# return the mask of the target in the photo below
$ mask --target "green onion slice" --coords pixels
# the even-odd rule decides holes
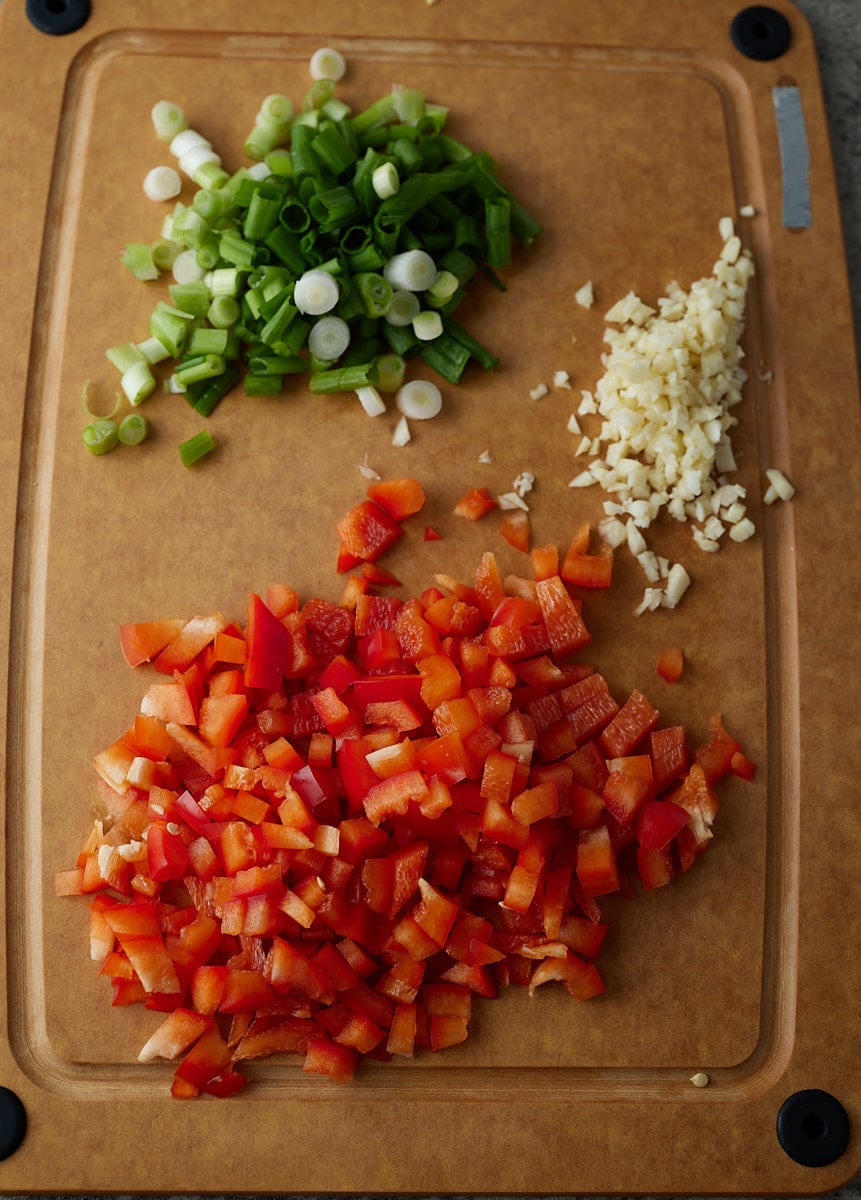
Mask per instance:
[[[114,449],[119,442],[118,425],[113,419],[100,418],[86,426],[82,434],[83,443],[92,455],[99,456],[103,455]]]
[[[132,413],[125,416],[118,426],[118,441],[125,445],[139,445],[148,435],[148,423],[143,415],[136,413]]]
[[[179,445],[180,458],[184,466],[190,467],[212,451],[215,447],[215,443],[209,430],[205,428]]]
[[[83,386],[81,399],[83,412],[91,421],[106,420],[110,420],[115,417],[121,405],[121,399],[119,394],[115,394],[115,403],[113,408],[108,414],[98,414],[92,411],[89,401],[90,394],[92,387],[92,381],[86,380]]]

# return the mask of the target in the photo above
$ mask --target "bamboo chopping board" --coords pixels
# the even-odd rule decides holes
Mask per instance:
[[[39,30],[8,0],[0,12],[0,76],[9,82],[2,116],[4,333],[2,472],[5,853],[0,858],[6,896],[0,1132],[10,1139],[0,1171],[3,1191],[808,1193],[836,1188],[859,1169],[857,1133],[827,1166],[798,1163],[775,1136],[780,1114],[809,1153],[859,1114],[856,927],[861,830],[853,807],[858,775],[855,566],[843,532],[859,510],[859,407],[846,272],[814,48],[804,19],[784,0],[790,43],[769,59],[769,21],[748,24],[746,53],[729,36],[737,5],[549,0],[538,8],[510,0],[358,2],[207,4],[203,31],[191,5],[97,3],[81,27],[59,35]],[[480,1008],[470,1040],[441,1055],[367,1069],[345,1089],[306,1077],[291,1063],[261,1062],[249,1090],[230,1102],[181,1104],[168,1098],[170,1068],[134,1062],[156,1015],[111,1005],[88,957],[86,908],[53,897],[53,872],[71,864],[91,821],[96,798],[89,761],[133,716],[144,686],[118,654],[118,622],[217,610],[241,619],[247,593],[283,580],[305,595],[339,596],[334,519],[364,496],[363,461],[385,477],[412,474],[424,481],[437,543],[410,529],[386,561],[414,595],[440,570],[465,579],[488,547],[512,573],[528,573],[488,521],[466,526],[450,510],[470,485],[505,492],[523,469],[537,476],[530,504],[534,544],[565,544],[577,524],[601,517],[601,495],[566,487],[578,468],[567,424],[573,393],[529,394],[566,369],[578,394],[599,378],[606,308],[630,289],[652,304],[672,279],[686,285],[709,272],[719,250],[718,220],[750,204],[756,213],[737,225],[756,262],[745,342],[751,369],[732,442],[757,536],[709,556],[695,550],[688,529],[658,525],[655,547],[688,567],[694,584],[678,610],[633,616],[644,582],[636,562],[620,557],[612,594],[588,607],[595,660],[621,693],[641,685],[666,716],[701,738],[718,710],[760,767],[754,782],[727,785],[714,847],[692,873],[636,901],[607,905],[614,934],[602,961],[607,996],[578,1006],[562,994],[512,995]],[[158,233],[139,180],[165,156],[151,134],[149,108],[164,95],[178,102],[235,166],[259,99],[274,90],[302,96],[311,51],[328,43],[342,49],[350,68],[340,92],[358,108],[401,81],[450,106],[451,133],[493,155],[508,186],[541,219],[545,233],[505,271],[506,294],[479,287],[463,321],[502,361],[447,391],[444,415],[394,448],[392,413],[373,420],[341,397],[312,397],[301,384],[275,400],[229,396],[210,420],[218,451],[191,471],[180,467],[175,446],[200,426],[175,396],[152,397],[153,438],[135,451],[91,459],[80,446],[82,381],[109,395],[116,383],[102,351],[144,331],[154,295],[117,265],[121,246]],[[654,679],[656,656],[669,642],[683,645],[689,668],[673,688]],[[764,470],[780,466],[798,488],[792,504],[762,505]],[[803,125],[780,126],[776,87],[800,101]],[[585,311],[572,298],[592,278],[598,303]]]

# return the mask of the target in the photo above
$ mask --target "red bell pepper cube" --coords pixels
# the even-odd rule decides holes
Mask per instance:
[[[498,502],[490,493],[486,487],[472,487],[462,496],[453,509],[454,514],[470,521],[475,521],[479,520],[493,510],[498,507]]]
[[[599,735],[599,743],[609,758],[616,758],[632,754],[658,723],[660,715],[639,689],[634,689],[619,711]]]
[[[378,781],[369,789],[363,800],[364,810],[369,820],[377,825],[388,816],[405,814],[411,801],[419,803],[428,795],[427,780],[420,770],[409,770]]]
[[[568,913],[562,919],[557,937],[570,949],[580,955],[590,958],[597,958],[604,943],[609,928],[607,924],[572,913]]]
[[[525,554],[530,551],[531,530],[529,516],[527,512],[521,509],[510,509],[503,512],[498,529],[499,534],[515,549]]]
[[[253,1012],[272,1003],[273,994],[269,984],[259,971],[234,968],[228,968],[219,1005],[219,1012],[227,1013]]]
[[[306,1073],[323,1075],[339,1083],[349,1082],[354,1076],[358,1060],[356,1052],[350,1047],[340,1045],[322,1036],[308,1038],[307,1049],[302,1068]]]
[[[444,895],[424,878],[419,878],[418,883],[420,898],[412,913],[415,923],[436,942],[439,947],[444,946],[459,911],[458,902]]]
[[[386,971],[376,983],[375,990],[397,1004],[410,1003],[415,1001],[424,978],[426,962],[404,959],[396,962]]]
[[[576,858],[576,874],[583,891],[587,897],[594,897],[617,891],[620,885],[615,853],[611,844],[609,831],[604,824],[594,829],[579,831]]]
[[[722,778],[732,769],[732,756],[742,750],[738,741],[728,733],[724,727],[720,714],[713,714],[709,720],[710,736],[707,744],[695,751],[694,758],[702,767],[707,781],[711,784]]]
[[[630,826],[641,807],[652,794],[651,778],[643,779],[624,770],[611,770],[602,792],[602,799],[607,810],[622,827]]]
[[[591,641],[591,636],[578,609],[574,604],[560,575],[536,581],[536,595],[547,632],[550,645],[556,655],[565,656],[583,647]]]
[[[374,481],[367,489],[367,497],[386,510],[394,520],[400,522],[410,516],[417,514],[424,505],[426,497],[421,485],[415,478],[405,477],[400,479]]]
[[[118,628],[123,655],[130,666],[137,666],[151,661],[174,639],[178,636],[186,622],[180,618],[121,624]]]
[[[637,866],[643,886],[649,890],[664,886],[671,881],[674,871],[671,854],[665,850],[652,849],[640,844],[636,851]]]
[[[416,1029],[416,1003],[397,1003],[387,1037],[386,1049],[392,1054],[407,1057],[412,1057],[414,1052]]]
[[[138,1062],[150,1062],[158,1058],[173,1059],[186,1051],[213,1023],[212,1018],[184,1007],[177,1007],[163,1021],[138,1052]]]
[[[356,565],[356,560],[374,562],[404,534],[400,523],[392,518],[386,510],[371,500],[366,500],[353,507],[337,521],[336,528],[343,554],[353,560],[347,570]],[[339,569],[345,569],[339,562]]]
[[[284,677],[291,651],[291,636],[285,624],[270,611],[259,595],[251,593],[248,600],[246,624],[246,659],[243,679],[247,688],[256,688],[275,691],[279,688]]]
[[[691,815],[682,807],[667,800],[647,800],[639,811],[636,821],[636,834],[639,844],[649,850],[664,851],[682,828],[686,827]]]
[[[532,995],[537,987],[549,981],[560,981],[568,992],[576,999],[581,1000],[589,999],[604,992],[605,986],[593,963],[585,961],[569,951],[565,958],[545,958],[534,969],[529,984],[529,994]]]

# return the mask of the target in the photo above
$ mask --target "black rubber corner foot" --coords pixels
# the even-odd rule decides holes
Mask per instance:
[[[32,25],[41,32],[54,36],[72,33],[83,26],[91,14],[91,0],[26,0],[26,14]]]
[[[737,49],[746,57],[759,61],[768,61],[778,58],[786,52],[791,42],[791,31],[789,23],[783,14],[765,5],[755,5],[740,11],[733,20],[730,27],[731,40]]]
[[[801,1165],[809,1167],[825,1167],[837,1161],[846,1150],[850,1139],[850,1125],[848,1116],[842,1104],[831,1094],[819,1089],[807,1089],[794,1093],[785,1100],[778,1113],[776,1127],[778,1141],[788,1156]]]
[[[27,1126],[26,1112],[23,1103],[15,1092],[0,1085],[0,1160],[4,1160],[17,1150],[24,1138]]]

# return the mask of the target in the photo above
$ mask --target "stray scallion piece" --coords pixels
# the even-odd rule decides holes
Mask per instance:
[[[88,380],[83,384],[81,399],[82,408],[85,415],[92,421],[96,421],[101,419],[110,420],[115,417],[121,405],[121,401],[118,394],[115,398],[114,408],[108,413],[104,414],[98,414],[93,411],[90,404],[90,394],[92,387],[92,382]]]
[[[422,379],[414,379],[402,386],[399,390],[396,397],[396,403],[399,410],[404,416],[410,419],[431,419],[438,415],[442,408],[442,396],[439,388],[430,381]]]
[[[148,435],[148,423],[143,415],[136,413],[130,413],[123,418],[118,427],[118,439],[120,443],[131,446],[140,444]]]
[[[200,431],[179,445],[180,456],[183,466],[190,467],[215,449],[215,443],[213,438],[208,428]]]
[[[100,418],[87,425],[83,431],[82,439],[89,452],[95,456],[101,456],[113,450],[119,442],[118,424],[113,419],[105,418]]]
[[[527,247],[541,231],[541,224],[515,198],[487,152],[476,152],[449,131],[450,109],[429,99],[419,87],[395,84],[388,93],[358,110],[335,90],[347,67],[341,52],[325,46],[310,59],[311,86],[297,101],[273,91],[248,113],[248,131],[240,148],[248,162],[230,172],[212,143],[173,101],[161,100],[150,111],[156,137],[168,146],[176,167],[155,168],[146,179],[147,195],[175,201],[154,237],[125,245],[121,261],[137,279],[168,284],[151,309],[148,334],[107,350],[129,404],[136,408],[155,390],[157,370],[166,394],[179,394],[203,417],[241,382],[249,396],[281,395],[292,376],[301,375],[312,395],[355,391],[375,410],[379,393],[399,391],[415,359],[453,385],[473,366],[493,370],[499,359],[451,318],[473,280],[505,288],[504,270],[514,259],[515,243]],[[182,457],[211,451],[204,436],[199,434]],[[176,193],[178,172],[194,184],[192,195]]]
[[[151,169],[143,179],[143,191],[149,199],[159,202],[170,200],[179,195],[181,190],[181,180],[175,169],[169,166],[162,165]]]
[[[188,127],[188,122],[181,107],[167,100],[161,100],[154,105],[151,110],[151,118],[156,135],[160,140],[169,143],[181,132]]]

